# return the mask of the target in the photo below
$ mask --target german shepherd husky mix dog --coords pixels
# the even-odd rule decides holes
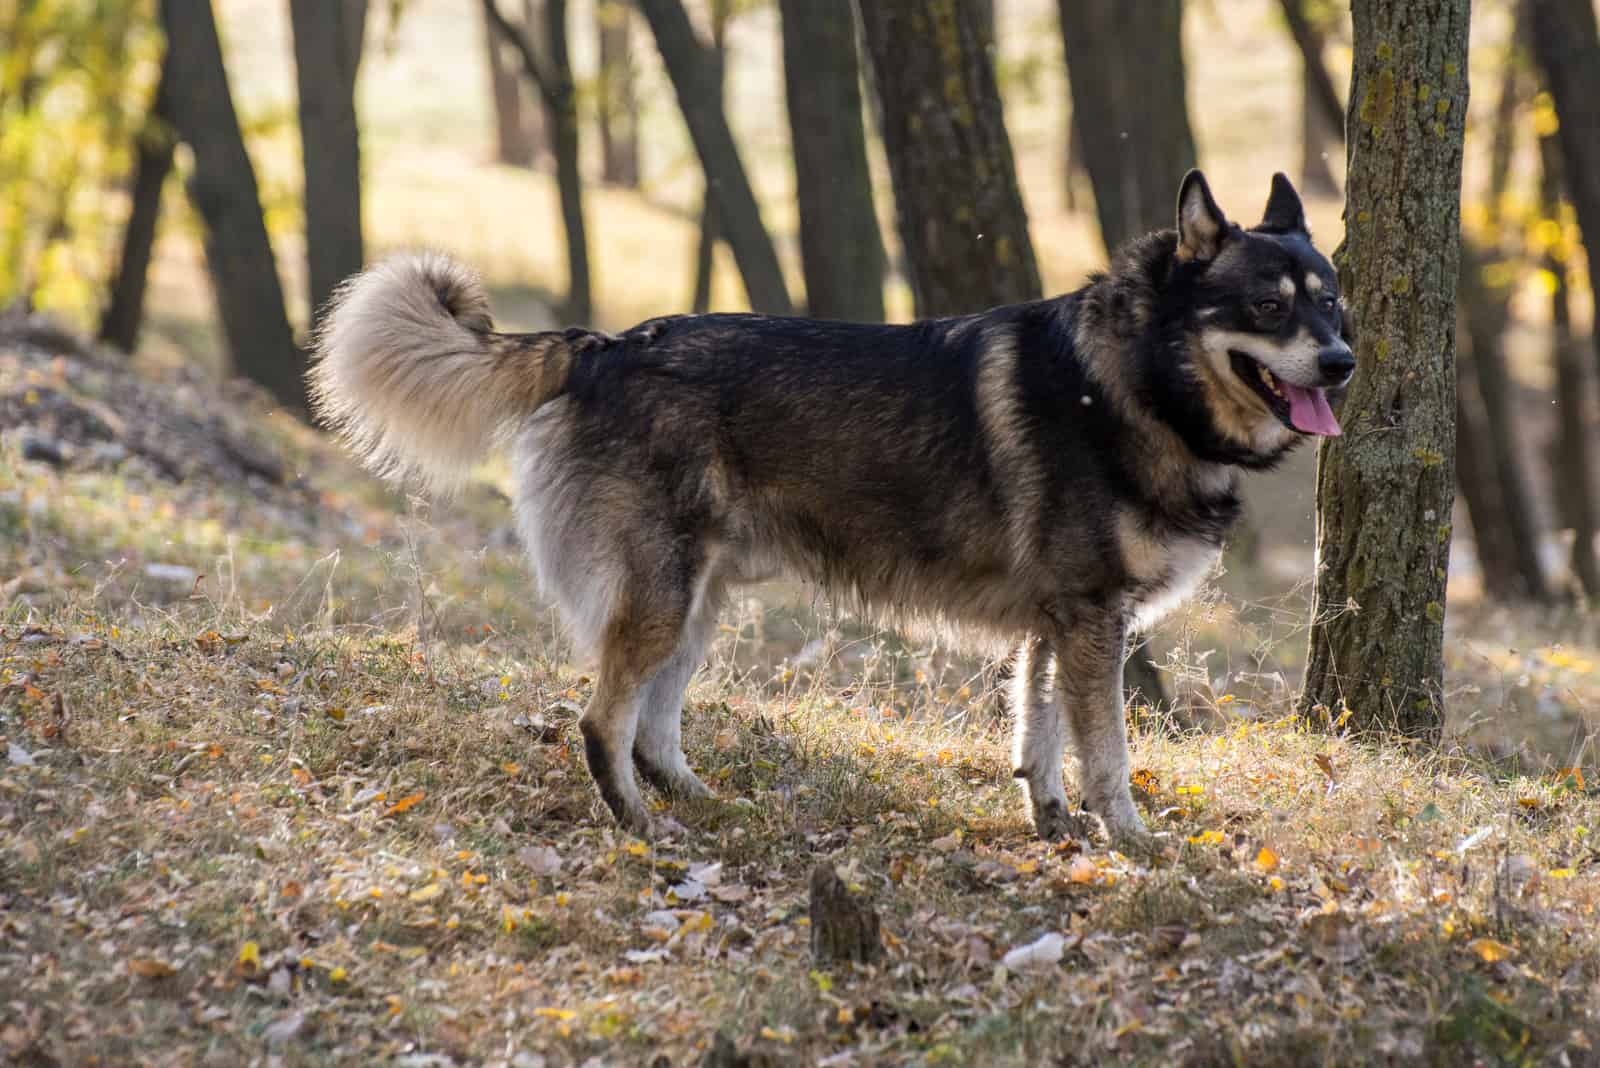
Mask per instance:
[[[1014,649],[1015,775],[1025,786],[1037,832],[1048,838],[1084,829],[1063,788],[1063,741],[1070,732],[1078,758],[1082,804],[1120,842],[1145,835],[1130,792],[1121,678],[1128,634],[1177,604],[1210,569],[1238,512],[1240,471],[1272,467],[1306,436],[1340,433],[1326,393],[1344,385],[1354,370],[1334,269],[1312,246],[1298,194],[1277,174],[1262,222],[1248,231],[1228,221],[1197,170],[1181,183],[1175,227],[1129,242],[1105,272],[1068,296],[905,325],[869,325],[739,313],[655,318],[616,336],[583,329],[526,334],[495,333],[483,290],[469,270],[435,254],[393,258],[347,281],[327,313],[310,379],[316,410],[375,471],[447,489],[502,443],[514,456],[516,520],[541,588],[559,607],[581,654],[598,658],[594,691],[579,724],[599,794],[621,825],[643,834],[651,822],[634,774],[673,798],[711,795],[680,749],[680,716],[686,684],[702,660],[729,587],[787,573],[890,620],[933,623],[957,638]]]

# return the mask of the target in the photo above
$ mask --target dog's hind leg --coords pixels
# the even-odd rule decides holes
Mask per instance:
[[[715,603],[698,605],[684,629],[679,646],[646,685],[639,703],[639,720],[633,748],[635,762],[642,777],[661,793],[674,798],[707,798],[713,794],[688,765],[681,744],[681,718],[686,686],[703,659],[715,627],[716,618]]]
[[[649,690],[648,684],[670,663],[683,641],[689,606],[689,591],[659,577],[672,574],[675,568],[639,568],[624,584],[622,596],[618,597],[600,643],[600,666],[592,697],[579,722],[589,770],[606,805],[621,825],[639,835],[649,833],[651,823],[634,775],[634,752],[641,701]]]
[[[1020,644],[1014,658],[1010,690],[1011,709],[1014,719],[1013,774],[1022,784],[1030,802],[1036,831],[1042,838],[1054,840],[1070,833],[1073,829],[1063,782],[1064,716],[1059,694],[1052,682],[1053,657],[1048,643],[1041,636],[1029,635]]]
[[[1102,818],[1113,841],[1125,842],[1146,839],[1148,835],[1133,803],[1130,787],[1130,764],[1123,702],[1122,671],[1126,626],[1119,608],[1110,608],[1081,614],[1056,638],[1057,667],[1056,684],[1064,700],[1079,765],[1079,778],[1084,807]]]

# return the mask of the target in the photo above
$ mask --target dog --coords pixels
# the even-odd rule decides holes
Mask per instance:
[[[1189,172],[1178,193],[1176,227],[1133,240],[1079,290],[1060,297],[905,325],[873,325],[742,314],[659,317],[616,335],[581,329],[525,334],[495,333],[483,290],[469,270],[435,253],[394,258],[346,281],[327,311],[308,378],[315,411],[375,472],[448,490],[498,446],[512,451],[516,523],[542,592],[557,604],[578,650],[598,661],[593,694],[579,722],[589,769],[607,808],[626,829],[646,834],[652,824],[634,772],[672,799],[711,796],[680,747],[684,689],[703,658],[730,587],[788,573],[882,619],[932,624],[968,643],[1013,650],[1014,765],[1039,835],[1051,839],[1086,828],[1064,791],[1063,749],[1070,733],[1078,759],[1082,812],[1096,815],[1114,842],[1146,838],[1132,798],[1121,680],[1128,636],[1180,602],[1213,566],[1238,514],[1240,472],[1270,468],[1308,437],[1341,432],[1330,402],[1355,370],[1336,271],[1312,244],[1300,198],[1284,175],[1274,175],[1263,221],[1247,230],[1225,218],[1200,171]]]

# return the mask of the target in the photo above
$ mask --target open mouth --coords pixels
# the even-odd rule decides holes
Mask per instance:
[[[1232,370],[1257,394],[1284,425],[1300,433],[1325,436],[1339,436],[1342,432],[1328,402],[1325,390],[1294,385],[1277,376],[1259,361],[1239,350],[1229,349]]]

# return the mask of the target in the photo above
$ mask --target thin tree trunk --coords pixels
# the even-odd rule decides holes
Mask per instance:
[[[694,286],[690,304],[692,314],[704,314],[710,310],[715,257],[715,246],[718,239],[717,227],[718,215],[714,191],[707,189],[703,198],[694,268]]]
[[[522,80],[517,76],[515,64],[520,64],[520,59],[508,62],[503,41],[492,20],[486,14],[484,18],[486,63],[490,80],[491,102],[495,112],[496,162],[512,166],[533,167],[537,156],[537,127],[532,115],[523,109]]]
[[[710,310],[715,262],[715,249],[719,236],[718,219],[719,209],[715,202],[715,188],[709,181],[703,185],[700,219],[693,274],[693,291],[690,304],[692,313],[703,314]],[[719,106],[725,106],[726,29],[731,13],[731,0],[710,0],[711,57],[717,88]]]
[[[1551,94],[1558,117],[1564,181],[1578,219],[1588,258],[1588,275],[1596,306],[1600,308],[1600,39],[1594,9],[1588,0],[1528,0],[1532,9],[1532,34],[1535,54],[1544,76],[1544,83]],[[1600,362],[1600,328],[1591,330],[1597,358]]]
[[[1465,323],[1470,361],[1485,419],[1481,427],[1487,437],[1473,444],[1491,461],[1500,496],[1495,512],[1487,516],[1473,513],[1474,533],[1481,536],[1490,523],[1503,528],[1501,537],[1512,552],[1508,561],[1495,560],[1496,572],[1489,571],[1490,560],[1485,560],[1485,586],[1500,596],[1538,600],[1548,599],[1548,591],[1539,560],[1539,529],[1533,501],[1517,455],[1517,434],[1513,417],[1514,389],[1504,363],[1503,338],[1510,319],[1509,290],[1491,291],[1481,281],[1486,256],[1463,242],[1458,302]],[[1514,568],[1510,573],[1496,573],[1505,562]]]
[[[1301,55],[1305,88],[1308,98],[1308,105],[1320,113],[1324,127],[1342,144],[1345,126],[1345,108],[1340,99],[1323,59],[1323,37],[1306,13],[1303,0],[1281,0],[1281,6],[1288,29]]]
[[[1555,281],[1551,295],[1553,360],[1557,374],[1556,403],[1559,425],[1556,453],[1556,496],[1559,509],[1575,535],[1570,560],[1572,573],[1590,601],[1600,600],[1600,567],[1594,543],[1599,522],[1593,493],[1590,445],[1587,431],[1588,385],[1584,358],[1572,335],[1566,252],[1554,243],[1544,250],[1542,266]],[[1559,217],[1562,182],[1560,148],[1554,136],[1539,137],[1541,164],[1541,217]]]
[[[569,56],[566,20],[567,0],[544,0],[542,28],[547,56],[541,59],[526,33],[508,21],[493,0],[483,0],[483,10],[503,39],[517,52],[530,81],[536,87],[543,105],[547,129],[551,132],[557,173],[557,182],[567,248],[568,292],[562,314],[568,321],[587,323],[592,320],[592,293],[579,161],[580,146],[575,93]]]
[[[305,183],[304,198],[309,289],[308,317],[313,326],[337,285],[364,266],[359,128],[353,97],[363,44],[368,0],[289,0],[294,41]]]
[[[809,314],[815,317],[879,322],[884,318],[883,283],[885,257],[873,200],[866,144],[854,15],[851,0],[780,0],[786,95],[795,163],[800,237]]]
[[[1480,403],[1471,344],[1457,352],[1456,437],[1456,481],[1468,515],[1485,595],[1498,600],[1516,600],[1524,595],[1518,578],[1517,555],[1514,537],[1504,518],[1506,512],[1485,413]]]
[[[1342,144],[1342,128],[1330,126],[1324,109],[1317,105],[1314,70],[1303,63],[1301,99],[1302,133],[1301,186],[1302,192],[1331,196],[1339,194],[1339,187],[1329,162],[1330,151]],[[1318,59],[1320,64],[1320,35]]]
[[[1076,107],[1067,116],[1067,131],[1064,139],[1066,147],[1063,165],[1064,202],[1065,210],[1070,214],[1075,214],[1079,211],[1078,186],[1080,177],[1086,178],[1087,174],[1084,163],[1084,155],[1081,132],[1078,124]]]
[[[1353,0],[1354,66],[1348,121],[1347,236],[1338,256],[1342,285],[1359,327],[1357,369],[1342,410],[1343,437],[1325,439],[1319,451],[1317,509],[1317,571],[1302,709],[1314,723],[1348,703],[1357,730],[1388,730],[1436,741],[1443,723],[1442,648],[1454,478],[1455,411],[1454,332],[1459,263],[1461,163],[1467,99],[1468,0],[1396,5],[1383,0]],[[1414,86],[1430,86],[1425,103]]]
[[[1040,282],[996,82],[987,27],[972,0],[876,0],[859,8],[882,114],[883,138],[893,180],[898,224],[918,317],[955,314],[1038,297]]]
[[[234,110],[210,0],[160,0],[161,17],[168,43],[171,115],[179,137],[191,147],[195,163],[188,191],[207,229],[205,248],[221,320],[235,371],[262,384],[286,407],[302,413],[306,407],[304,354],[296,347],[284,305],[283,293],[264,222],[255,175]]]
[[[625,0],[596,0],[595,9],[600,52],[596,107],[602,151],[602,176],[604,181],[627,188],[638,188],[640,181],[638,123],[638,109],[631,52],[631,10]]]
[[[743,278],[749,302],[756,311],[788,315],[792,309],[776,250],[761,218],[759,207],[739,154],[721,102],[720,82],[709,49],[697,39],[681,0],[637,0],[652,31],[709,185],[715,188],[722,235],[731,248]]]
[[[1129,239],[1171,224],[1174,185],[1197,161],[1187,110],[1180,0],[1150,0],[1136,5],[1119,0],[1059,0],[1059,10],[1072,100],[1083,137],[1084,160],[1093,186],[1103,241],[1110,252]]]
[[[124,231],[120,258],[109,301],[99,327],[99,339],[129,354],[136,350],[142,323],[144,297],[166,179],[172,170],[176,144],[170,124],[166,68],[165,64],[145,122],[138,134],[130,213]]]

